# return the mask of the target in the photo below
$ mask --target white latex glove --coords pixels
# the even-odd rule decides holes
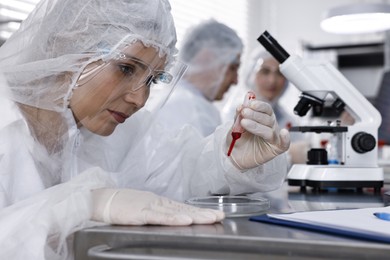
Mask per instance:
[[[98,189],[92,191],[93,207],[93,211],[92,220],[103,222],[110,224],[125,225],[143,225],[150,224],[161,225],[180,226],[194,224],[210,224],[221,221],[224,217],[224,212],[210,209],[204,209],[173,201],[167,198],[159,196],[153,193],[129,189]]]
[[[266,162],[272,159],[276,156],[288,150],[290,143],[290,139],[289,132],[285,129],[279,130],[277,122],[272,108],[268,103],[257,100],[252,100],[248,107],[241,107],[237,110],[243,118],[241,121],[241,126],[246,130],[236,142],[230,156],[233,163],[241,170],[253,168]],[[232,141],[231,133],[229,133],[227,139],[227,149]]]

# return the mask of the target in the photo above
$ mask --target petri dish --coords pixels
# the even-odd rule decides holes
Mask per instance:
[[[255,198],[250,198],[246,196],[216,196],[198,197],[189,199],[184,202],[186,203],[195,206],[203,208],[208,208],[213,209],[220,210],[224,212],[226,217],[240,217],[257,215],[264,214],[270,207],[270,203],[268,199],[259,197]]]

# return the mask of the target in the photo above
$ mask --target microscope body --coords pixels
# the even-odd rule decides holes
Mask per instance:
[[[332,95],[335,100],[332,106],[337,110],[345,110],[354,118],[355,124],[348,126],[318,126],[294,127],[302,132],[314,132],[318,133],[325,132],[331,133],[337,137],[337,164],[329,164],[326,159],[314,160],[309,160],[307,164],[296,164],[292,166],[288,174],[288,183],[293,186],[300,186],[304,188],[308,186],[319,189],[326,188],[360,188],[369,187],[374,188],[378,193],[383,185],[383,169],[378,166],[378,150],[377,146],[378,130],[381,123],[381,115],[371,103],[329,62],[323,62],[304,60],[298,56],[290,56],[266,30],[257,40],[279,61],[281,73],[302,92],[301,99],[293,111],[300,116],[305,115],[309,109],[321,109],[327,95]],[[319,158],[327,152],[322,149],[311,149],[315,151],[307,156],[315,158]]]
[[[354,125],[343,127],[338,126],[320,127],[313,127],[312,132],[330,132],[337,136],[337,144],[338,164],[297,164],[292,166],[288,175],[288,181],[290,185],[303,187],[308,186],[319,188],[333,187],[346,188],[351,187],[355,188],[372,187],[378,190],[383,186],[383,169],[378,166],[378,158],[377,141],[378,129],[381,123],[381,115],[367,99],[329,62],[306,61],[297,56],[289,56],[280,66],[281,73],[300,90],[303,94],[320,102],[328,95],[332,95],[355,120]]]

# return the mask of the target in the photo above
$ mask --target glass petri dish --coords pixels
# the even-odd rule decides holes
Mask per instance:
[[[226,217],[240,217],[257,215],[264,214],[270,207],[270,203],[268,199],[264,198],[250,198],[246,196],[208,196],[206,197],[198,197],[189,199],[184,202],[186,203],[195,206],[203,208],[208,208],[213,209],[220,210],[224,212]]]

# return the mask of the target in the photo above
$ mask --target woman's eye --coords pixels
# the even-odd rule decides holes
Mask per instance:
[[[126,75],[131,75],[135,73],[135,69],[134,66],[123,64],[119,65],[118,65],[122,73]]]

